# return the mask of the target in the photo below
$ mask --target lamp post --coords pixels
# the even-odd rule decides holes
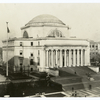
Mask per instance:
[[[28,77],[29,75],[29,64],[28,66]]]

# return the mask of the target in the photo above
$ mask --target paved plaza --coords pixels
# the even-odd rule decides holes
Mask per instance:
[[[7,78],[2,75],[0,75],[0,82],[2,82],[6,80],[6,79]]]

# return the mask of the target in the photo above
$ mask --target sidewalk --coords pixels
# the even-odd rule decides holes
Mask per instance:
[[[6,77],[0,74],[0,82],[4,82],[6,79]]]

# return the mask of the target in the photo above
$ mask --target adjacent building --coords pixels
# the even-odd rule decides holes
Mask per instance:
[[[93,63],[100,62],[100,42],[98,42],[90,41],[90,57],[91,65]]]
[[[7,50],[6,46],[7,44],[5,39],[3,42],[3,60],[6,64],[7,60],[9,63],[9,70],[13,72],[32,70],[46,71],[47,68],[62,67],[68,67],[89,66],[90,64],[90,45],[88,40],[84,39],[70,38],[69,29],[69,27],[65,26],[67,25],[57,18],[51,15],[47,15],[43,14],[45,15],[40,15],[34,18],[30,21],[23,27],[21,29],[22,38],[13,38],[8,40],[8,60],[7,57]]]

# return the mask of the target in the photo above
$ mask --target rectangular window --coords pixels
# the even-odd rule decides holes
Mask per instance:
[[[33,42],[31,42],[31,46],[33,46]]]
[[[91,46],[94,48],[94,45]]]
[[[20,51],[20,55],[23,55],[23,51],[21,49]]]
[[[96,50],[98,50],[98,46],[96,46]]]
[[[40,57],[37,57],[38,62],[37,65],[40,65]]]
[[[23,44],[24,43],[20,42],[20,46],[23,46]]]
[[[33,59],[30,59],[30,65],[33,65]]]

